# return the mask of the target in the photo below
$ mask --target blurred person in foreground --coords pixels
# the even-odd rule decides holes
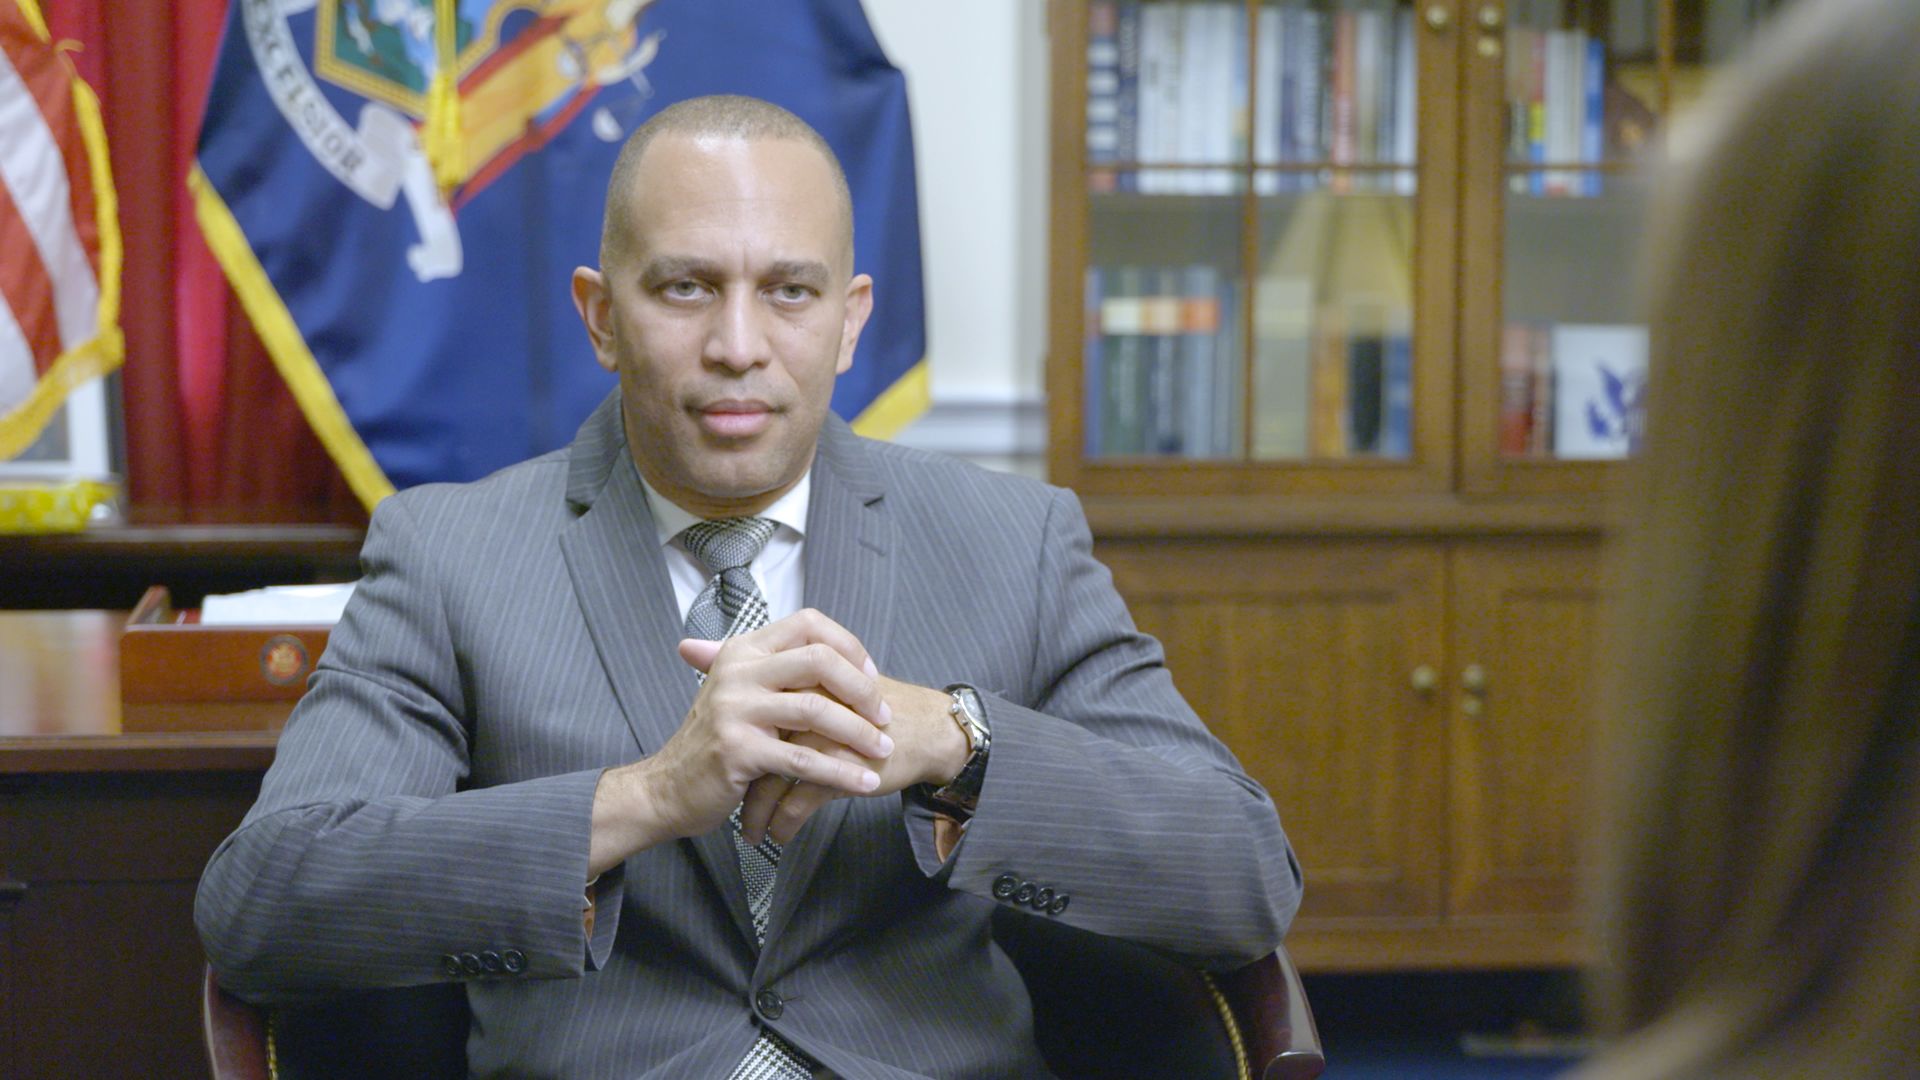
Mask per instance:
[[[1693,116],[1653,227],[1650,413],[1617,580],[1600,770],[1607,811],[1598,861],[1599,1006],[1616,1042],[1576,1074],[1580,1078],[1912,1077],[1920,1067],[1920,5],[1910,0],[1840,0],[1793,7]]]

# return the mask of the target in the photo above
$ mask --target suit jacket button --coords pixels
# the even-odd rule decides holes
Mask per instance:
[[[464,975],[464,970],[459,956],[452,954],[445,954],[440,958],[441,970],[447,977],[458,978]]]
[[[1050,887],[1041,887],[1033,896],[1030,902],[1032,907],[1038,911],[1044,912],[1048,910],[1050,905],[1055,898],[1055,891]]]
[[[480,957],[474,953],[468,952],[460,954],[460,963],[464,973],[470,976],[476,976],[482,973],[484,969]]]
[[[485,972],[489,974],[500,974],[504,969],[503,958],[499,953],[490,950],[480,953],[481,964]]]
[[[784,1011],[784,1002],[782,996],[770,989],[763,989],[757,993],[754,1000],[756,1010],[762,1018],[770,1021],[779,1019]]]
[[[1037,886],[1030,881],[1023,881],[1019,885],[1012,898],[1015,903],[1021,904],[1030,903],[1036,892]]]
[[[503,969],[510,974],[516,974],[524,971],[527,965],[526,957],[522,951],[510,948],[503,952],[501,957]]]
[[[1062,893],[1055,896],[1046,909],[1048,914],[1057,916],[1066,910],[1069,904],[1070,898],[1067,894]]]
[[[995,898],[1003,900],[1011,898],[1019,886],[1019,879],[1014,875],[1009,873],[999,876],[994,882],[992,891]]]

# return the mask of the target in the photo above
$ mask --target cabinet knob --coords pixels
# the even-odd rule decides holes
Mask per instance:
[[[1423,664],[1415,668],[1410,674],[1409,681],[1412,688],[1415,692],[1423,696],[1429,694],[1438,686],[1439,678],[1437,671],[1431,666]]]
[[[1486,3],[1479,8],[1477,14],[1477,21],[1481,28],[1488,32],[1500,31],[1504,23],[1504,12],[1500,5],[1492,3]]]
[[[1486,670],[1480,664],[1469,664],[1461,671],[1461,683],[1466,692],[1477,697],[1482,696],[1486,693],[1488,682]]]
[[[1434,32],[1444,32],[1451,25],[1451,10],[1443,4],[1434,3],[1426,7],[1424,15],[1427,24]]]
[[[1469,717],[1477,717],[1484,711],[1484,704],[1482,699],[1476,696],[1467,696],[1460,701],[1460,709],[1463,714]]]

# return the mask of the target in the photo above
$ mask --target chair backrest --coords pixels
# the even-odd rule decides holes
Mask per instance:
[[[1236,971],[1218,975],[1207,974],[1150,948],[1084,931],[1047,919],[1003,907],[994,916],[994,936],[1022,974],[1034,1004],[1037,1040],[1050,1069],[1062,1080],[1127,1077],[1207,1080],[1312,1080],[1325,1070],[1324,1056],[1302,985],[1284,949]]]
[[[470,1020],[463,986],[453,983],[332,995],[309,1004],[262,1009],[243,1002],[224,991],[210,968],[206,969],[202,1019],[213,1080],[329,1080],[346,1077],[368,1080],[463,1080],[467,1076],[465,1046]]]
[[[1325,1062],[1300,980],[1284,950],[1223,976],[1205,974],[1146,947],[1104,937],[1004,908],[994,916],[994,934],[1024,977],[1034,1004],[1037,1039],[1050,1068],[1062,1080],[1127,1077],[1207,1080],[1310,1080],[1321,1075]],[[226,994],[209,967],[202,994],[205,1035],[213,1080],[296,1080],[344,1076],[422,1080],[465,1077],[464,1046],[469,1024],[463,989],[457,984],[344,994],[308,1005],[261,1010]]]

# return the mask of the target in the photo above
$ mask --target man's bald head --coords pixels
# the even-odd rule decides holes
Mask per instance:
[[[693,138],[730,138],[746,140],[794,140],[815,148],[827,163],[833,182],[845,239],[846,270],[851,273],[853,244],[853,220],[850,190],[843,171],[831,147],[817,131],[790,111],[760,99],[738,95],[713,95],[681,101],[658,112],[633,132],[618,155],[609,180],[600,250],[602,269],[626,259],[637,224],[632,220],[633,190],[640,173],[640,164],[651,142],[662,134]]]

